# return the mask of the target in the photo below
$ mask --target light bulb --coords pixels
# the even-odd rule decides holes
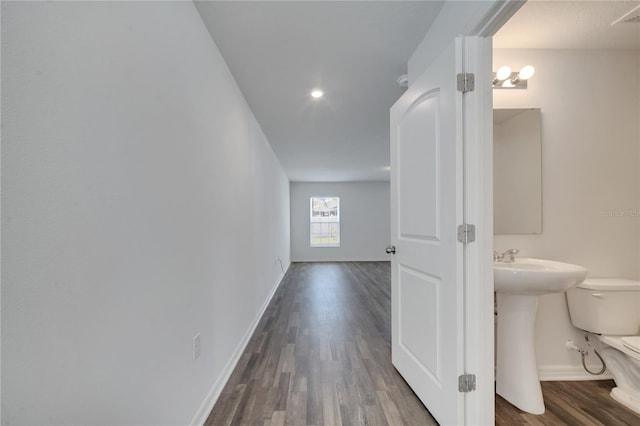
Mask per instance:
[[[508,66],[504,66],[500,68],[499,68],[496,74],[496,78],[500,81],[507,79],[511,74],[511,68]]]
[[[314,98],[320,98],[324,95],[323,91],[322,91],[318,89],[315,89],[311,92],[311,96]]]
[[[527,80],[531,78],[534,74],[535,73],[535,69],[532,65],[528,65],[523,67],[520,71],[517,77],[521,80]]]

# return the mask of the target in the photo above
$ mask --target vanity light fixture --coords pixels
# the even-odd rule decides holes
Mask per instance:
[[[512,72],[510,67],[508,66],[501,66],[495,74],[493,79],[492,82],[493,85],[497,84],[500,81],[502,81],[506,79],[510,76]]]
[[[501,67],[497,72],[493,73],[492,85],[494,89],[527,89],[527,80],[531,78],[535,73],[535,68],[530,65],[526,65],[518,72],[512,72],[510,67],[506,66]]]

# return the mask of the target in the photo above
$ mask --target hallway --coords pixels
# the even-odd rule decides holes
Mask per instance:
[[[437,424],[390,363],[390,264],[386,262],[346,262],[342,263],[293,263],[282,282],[210,416],[206,425],[240,424],[263,425],[295,424],[300,425],[345,425],[349,424],[394,425],[432,425]]]

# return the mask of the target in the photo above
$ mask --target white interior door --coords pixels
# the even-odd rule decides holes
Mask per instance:
[[[458,39],[451,43],[396,103],[391,109],[391,160],[392,244],[397,248],[392,260],[392,363],[440,424],[464,424],[464,395],[458,391],[458,376],[463,373],[464,354],[463,281],[463,245],[457,241],[457,226],[463,222],[463,194],[462,93],[457,91],[456,75],[462,71],[462,40]]]

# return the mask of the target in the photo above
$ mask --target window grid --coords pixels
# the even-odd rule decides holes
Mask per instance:
[[[310,197],[310,247],[340,247],[340,222],[339,197]]]

